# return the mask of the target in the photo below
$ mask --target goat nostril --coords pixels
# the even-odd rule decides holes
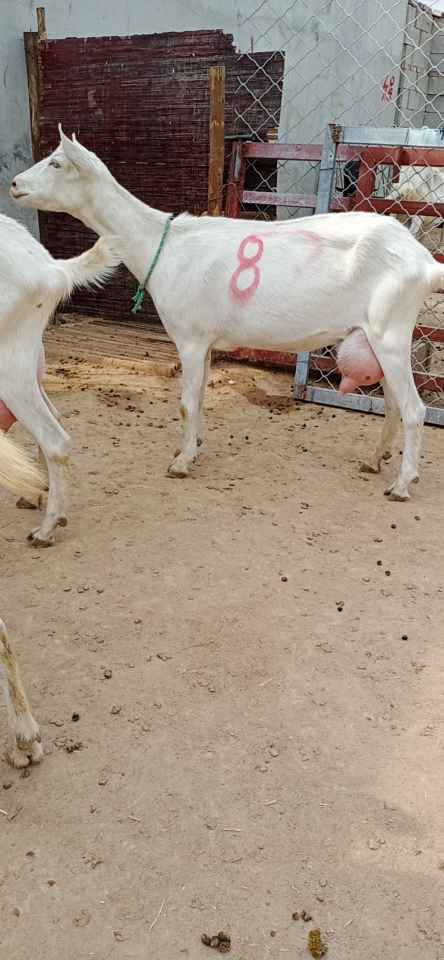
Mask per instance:
[[[16,180],[13,180],[12,183],[12,187],[15,189],[17,186]]]

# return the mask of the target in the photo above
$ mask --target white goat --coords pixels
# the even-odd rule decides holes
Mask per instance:
[[[77,257],[66,260],[55,260],[43,246],[22,226],[10,218],[0,215],[0,429],[7,429],[16,418],[31,432],[43,454],[48,473],[49,488],[46,514],[40,527],[32,531],[29,538],[33,543],[46,546],[53,543],[55,529],[66,524],[63,487],[63,469],[68,460],[69,438],[58,422],[57,413],[39,382],[43,364],[42,336],[52,313],[61,299],[69,296],[75,286],[105,279],[119,260],[111,237],[107,244],[101,239],[89,250]],[[28,498],[47,485],[5,434],[0,432],[0,483]]]
[[[422,202],[426,204],[444,203],[444,168],[421,166],[409,166],[400,168],[399,180],[393,184],[392,188],[388,195],[388,199]],[[411,216],[398,215],[398,219],[408,227],[409,231],[430,249],[436,249],[438,244],[436,238],[431,235],[431,230],[444,218],[426,217],[416,214]]]
[[[386,493],[394,500],[409,499],[408,485],[417,478],[424,408],[414,384],[410,358],[412,332],[424,297],[444,285],[444,269],[396,220],[369,213],[344,213],[320,215],[289,222],[269,223],[183,215],[174,220],[166,238],[168,215],[141,203],[115,180],[103,162],[74,138],[68,139],[60,128],[61,141],[54,153],[14,179],[10,194],[20,205],[70,213],[101,235],[118,234],[122,239],[120,251],[123,262],[143,285],[163,238],[164,244],[148,286],[166,330],[176,344],[182,362],[183,380],[181,411],[184,429],[183,447],[168,469],[171,476],[186,477],[196,456],[205,387],[212,348],[230,349],[238,346],[293,351],[310,350],[339,342],[355,326],[363,329],[383,371],[387,415],[380,442],[370,462],[362,468],[376,473],[395,436],[402,415],[405,440],[400,475]]]
[[[426,204],[444,203],[444,168],[429,166],[410,165],[400,167],[398,180],[394,183],[386,197],[391,200],[422,202]],[[413,235],[419,239],[430,249],[435,250],[437,245],[437,237],[431,236],[431,229],[444,218],[424,217],[418,214],[411,215],[405,214],[398,214],[397,219],[406,226]],[[357,186],[361,163],[360,159],[356,158],[347,162],[344,167],[344,180],[343,195],[347,197],[356,196]]]
[[[4,623],[0,619],[0,683],[4,688],[8,717],[8,728],[9,742],[6,755],[9,762],[15,767],[26,767],[31,762],[39,762],[43,756],[43,752],[38,724],[32,715],[26,695],[20,679],[19,671],[13,646],[8,636]]]

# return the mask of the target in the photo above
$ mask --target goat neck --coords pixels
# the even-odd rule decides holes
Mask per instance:
[[[168,215],[145,204],[134,196],[114,179],[111,178],[98,186],[89,202],[75,213],[78,218],[100,236],[118,235],[122,242],[121,258],[123,262],[130,272],[141,282],[146,276],[149,265],[158,247]]]

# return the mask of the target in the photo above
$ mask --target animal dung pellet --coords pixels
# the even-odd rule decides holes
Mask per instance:
[[[221,931],[215,935],[211,936],[205,933],[201,935],[201,940],[203,944],[222,953],[228,953],[231,949],[231,940],[230,936],[222,931]]]
[[[321,933],[319,928],[316,928],[309,931],[308,938],[308,949],[314,960],[320,960],[328,952],[328,947],[321,937]]]

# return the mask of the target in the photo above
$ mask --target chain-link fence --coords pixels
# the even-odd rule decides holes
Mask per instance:
[[[268,219],[307,216],[319,208],[319,175],[321,151],[326,128],[333,123],[345,131],[360,128],[352,149],[339,134],[343,146],[336,154],[335,176],[329,209],[364,209],[397,215],[417,238],[444,263],[444,0],[289,0],[252,0],[243,17],[243,29],[249,37],[251,73],[239,80],[243,108],[238,111],[238,127],[244,146],[236,145],[238,164],[232,163],[231,177],[236,176],[237,209],[231,208],[228,194],[228,212],[237,216],[262,216]],[[437,295],[427,300],[415,331],[412,356],[416,382],[434,422],[444,422],[444,296]],[[264,49],[283,52],[285,62],[282,95],[267,99],[274,107],[262,113],[260,126],[254,123],[258,69],[270,80],[263,93],[276,92],[276,81],[267,70],[267,59],[259,65],[254,54]],[[306,374],[307,385],[338,389],[334,350],[325,350],[310,358]],[[422,131],[422,136],[409,137],[411,130]],[[431,140],[424,128],[432,128]],[[413,144],[422,149],[406,149]],[[379,387],[371,393],[379,397]]]

